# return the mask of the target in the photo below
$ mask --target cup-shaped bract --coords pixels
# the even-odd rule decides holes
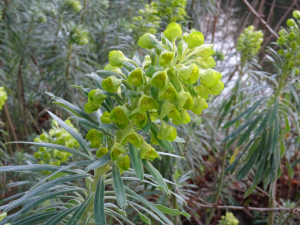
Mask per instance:
[[[216,66],[216,63],[213,57],[211,56],[205,58],[199,57],[197,58],[197,62],[199,66],[200,66],[204,69],[212,68]]]
[[[123,172],[128,170],[130,167],[130,159],[128,155],[126,154],[124,155],[119,155],[117,158],[117,166],[119,167],[120,171],[120,173],[124,173]]]
[[[208,93],[214,95],[218,95],[223,91],[224,87],[224,83],[221,81],[219,81],[218,84],[212,87],[206,89]]]
[[[169,82],[164,88],[159,90],[159,98],[160,100],[164,100],[165,98],[165,100],[176,101],[178,98],[178,94],[176,90],[173,85]]]
[[[191,121],[189,113],[186,111],[188,110],[182,109],[180,114],[180,118],[178,119],[172,119],[172,123],[175,125],[186,124],[190,122]]]
[[[141,144],[141,139],[140,135],[135,132],[131,123],[123,130],[119,131],[119,133],[123,133],[122,134],[120,138],[120,142],[123,146],[126,142],[132,143],[131,144],[138,148],[140,148]]]
[[[113,66],[119,67],[120,68],[122,67],[123,63],[129,61],[129,59],[123,55],[125,54],[121,53],[123,52],[118,50],[116,51],[111,51],[109,54],[109,64]]]
[[[207,87],[206,89],[203,85],[199,85],[199,86],[194,87],[194,89],[198,96],[200,96],[200,97],[205,99],[206,101],[208,98],[208,94]]]
[[[204,109],[208,108],[208,106],[204,98],[198,97],[193,97],[194,105],[194,109],[193,107],[192,112],[196,114],[196,115],[200,115]]]
[[[154,35],[150,34],[151,33],[147,33],[145,34],[139,38],[138,45],[143,48],[149,49],[153,49],[156,45],[158,42]]]
[[[137,68],[132,71],[131,72],[128,77],[128,83],[137,87],[141,86],[142,85],[144,80],[143,76],[143,72],[142,68]]]
[[[98,110],[100,107],[100,105],[96,104],[92,103],[94,102],[89,101],[85,104],[84,109],[84,111],[88,113],[91,113]]]
[[[128,108],[124,105],[125,106],[116,106],[110,113],[109,119],[117,125],[120,129],[124,129],[128,125],[129,121],[129,115],[130,113]]]
[[[168,125],[162,121],[161,124],[161,126],[159,131],[157,137],[158,138],[162,140],[164,139],[169,141],[171,142],[175,140],[177,136],[177,132],[176,128],[172,127],[174,126]]]
[[[186,92],[183,90],[179,92],[177,105],[177,109],[180,110],[183,108],[188,110],[192,110],[194,106],[194,103],[192,98],[190,94],[191,93]]]
[[[101,123],[108,124],[112,123],[111,122],[110,118],[109,117],[110,115],[108,111],[105,111],[100,118],[101,119]]]
[[[102,142],[103,134],[103,133],[95,129],[91,129],[86,135],[86,139],[90,141],[91,142],[90,147],[95,148],[99,148]]]
[[[293,12],[293,16],[295,19],[299,19],[300,17],[300,11],[298,10],[294,10]]]
[[[111,64],[107,64],[104,68],[104,70],[114,72],[119,74],[122,73],[121,69],[119,67],[110,65]]]
[[[99,93],[103,90],[97,89],[93,89],[95,90],[91,90],[88,95],[88,100],[96,105],[101,105],[103,102],[107,97],[107,95]]]
[[[196,82],[198,80],[199,76],[199,67],[195,64],[193,63],[188,66],[184,66],[179,70],[179,74],[182,79],[183,82],[187,84],[192,84]]]
[[[162,120],[165,116],[169,115],[169,114],[172,110],[176,109],[175,105],[171,102],[168,100],[166,100],[161,107],[160,117]]]
[[[204,42],[204,37],[202,33],[200,32],[194,32],[190,33],[186,38],[185,41],[188,45],[189,50],[190,49],[193,49],[197,47],[202,45]]]
[[[147,95],[143,94],[140,98],[138,103],[138,107],[141,113],[144,113],[148,110],[157,109],[159,108],[159,104],[151,97]]]
[[[165,67],[167,67],[172,61],[174,57],[174,53],[169,51],[162,51],[159,57],[159,65]]]
[[[117,91],[120,86],[122,82],[122,80],[117,78],[113,76],[109,76],[111,77],[108,77],[102,80],[102,87],[105,91],[110,92],[117,92]]]
[[[142,159],[146,159],[152,161],[156,158],[162,159],[161,158],[161,157],[155,150],[152,146],[147,143],[145,142],[147,141],[143,141],[143,142],[140,149],[140,158]]]
[[[204,44],[200,46],[195,49],[195,51],[194,51],[196,56],[204,58],[211,56],[215,54],[215,51],[212,49],[213,45],[214,44]]]
[[[200,81],[203,86],[208,88],[218,84],[219,80],[220,80],[221,74],[212,69],[209,69],[205,70],[200,70]]]
[[[138,128],[143,128],[147,123],[147,114],[145,113],[141,113],[139,109],[140,108],[137,108],[133,110],[130,115],[129,118],[130,119],[134,120],[135,123]]]
[[[96,155],[96,157],[100,158],[107,154],[108,152],[108,148],[106,147],[101,147],[97,150]]]
[[[119,143],[118,142],[114,142],[114,143],[111,149],[111,153],[110,151],[112,161],[113,161],[117,160],[118,156],[124,153],[126,153],[126,151],[123,146]]]
[[[164,35],[169,41],[174,42],[177,38],[181,36],[182,32],[182,30],[179,24],[178,24],[174,22],[171,23],[167,26],[165,32],[164,30]]]
[[[161,89],[164,88],[167,82],[168,78],[167,72],[164,69],[163,71],[159,71],[153,74],[151,81],[151,83],[152,85]]]

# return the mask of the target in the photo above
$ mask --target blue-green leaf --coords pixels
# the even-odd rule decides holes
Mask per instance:
[[[104,194],[105,188],[104,179],[105,179],[103,174],[99,179],[97,183],[97,187],[95,195],[94,206],[94,215],[95,225],[106,225],[105,213],[104,208],[105,210],[104,203]]]
[[[111,157],[110,153],[108,153],[102,157],[98,160],[94,162],[88,166],[86,167],[85,172],[88,172],[89,170],[93,170],[103,166],[108,163],[111,159]]]
[[[139,150],[134,146],[130,143],[129,142],[129,146],[130,154],[131,158],[134,170],[135,170],[136,174],[140,180],[142,182],[143,182],[144,174],[143,164],[141,159],[140,157]]]
[[[113,185],[116,195],[118,204],[120,208],[124,211],[125,211],[126,203],[127,205],[127,200],[124,186],[119,169],[116,163],[116,162],[117,161],[113,162],[112,174],[113,178]]]
[[[85,200],[76,210],[73,215],[68,221],[66,225],[77,225],[82,216],[93,199],[94,198],[94,194],[93,192],[89,194],[89,195]]]
[[[67,216],[79,207],[80,206],[76,206],[72,207],[61,212],[59,214],[54,216],[43,225],[56,225],[58,224]]]

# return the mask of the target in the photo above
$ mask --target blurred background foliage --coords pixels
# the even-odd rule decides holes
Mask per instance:
[[[186,207],[175,199],[168,200],[146,185],[131,188],[139,189],[148,198],[159,202],[168,201],[169,206],[183,208],[193,216],[189,219],[177,216],[175,224],[203,224],[211,219],[211,224],[236,224],[235,219],[221,209],[209,210],[196,204],[199,197],[207,202],[223,205],[250,205],[254,207],[269,207],[269,194],[274,195],[275,206],[292,207],[299,205],[299,139],[298,135],[299,111],[299,86],[293,86],[297,81],[297,67],[285,83],[288,87],[279,92],[277,96],[285,105],[280,110],[284,112],[293,110],[289,113],[282,113],[283,122],[278,122],[280,129],[278,144],[282,153],[280,162],[276,167],[278,180],[270,191],[259,181],[253,193],[246,198],[242,198],[255,177],[256,169],[251,167],[237,182],[235,176],[224,172],[224,168],[234,161],[241,148],[247,149],[246,143],[241,144],[240,139],[243,134],[237,133],[228,144],[221,143],[225,137],[249,119],[241,117],[223,129],[224,125],[254,104],[260,98],[276,93],[276,75],[281,73],[280,67],[271,63],[270,53],[278,64],[279,54],[285,61],[287,56],[282,56],[283,52],[276,53],[280,48],[272,43],[278,39],[247,8],[243,1],[233,0],[163,0],[159,1],[117,0],[2,0],[0,6],[0,85],[7,92],[7,99],[0,113],[0,165],[14,165],[38,163],[40,160],[36,150],[23,145],[3,146],[5,142],[21,140],[33,141],[37,136],[49,135],[54,126],[45,110],[49,110],[63,118],[67,118],[67,114],[52,103],[50,98],[43,92],[50,92],[82,108],[85,102],[85,97],[82,91],[71,86],[88,86],[91,79],[86,79],[85,75],[103,68],[108,62],[108,53],[112,50],[122,50],[127,57],[137,56],[142,57],[146,54],[137,44],[139,37],[146,32],[158,34],[171,22],[176,22],[182,25],[183,32],[194,28],[204,33],[205,43],[214,43],[215,59],[217,63],[216,70],[222,73],[225,88],[222,94],[213,100],[208,98],[209,108],[200,116],[192,116],[191,123],[179,126],[178,134],[186,143],[176,143],[176,153],[185,157],[186,161],[168,157],[154,163],[165,178],[177,182],[179,186],[175,192],[186,199],[188,203]],[[299,9],[300,3],[296,0],[251,0],[247,1],[277,34],[282,27],[286,27],[286,21],[292,17],[293,10]],[[0,175],[0,203],[4,204],[19,196],[41,178],[44,174],[23,173],[18,176],[12,173]],[[267,212],[234,211],[234,214],[241,224],[267,224]],[[275,212],[276,224],[295,224],[298,219],[287,211]],[[272,105],[262,105],[254,114],[266,113]],[[137,215],[133,211],[128,217],[139,224]],[[66,156],[64,162],[72,162],[77,158]],[[262,136],[271,133],[271,125]],[[249,32],[262,30],[250,36]],[[218,188],[221,179],[223,188]],[[244,156],[240,161],[247,162]],[[75,128],[79,129],[78,124],[74,123]],[[226,223],[227,219],[235,222]]]

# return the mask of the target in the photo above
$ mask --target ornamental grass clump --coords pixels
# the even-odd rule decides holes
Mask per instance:
[[[76,160],[66,166],[40,164],[24,167],[1,167],[0,171],[48,170],[54,172],[37,184],[19,200],[10,203],[1,208],[6,212],[31,200],[30,206],[26,205],[21,209],[22,213],[4,218],[3,223],[18,221],[23,218],[22,223],[46,221],[46,225],[54,225],[65,219],[67,225],[76,224],[86,224],[105,225],[108,220],[115,222],[116,217],[128,223],[133,224],[126,216],[125,210],[131,206],[145,223],[150,224],[150,219],[145,215],[140,213],[145,211],[157,221],[164,224],[172,225],[171,220],[164,214],[177,216],[182,215],[189,217],[188,213],[151,203],[122,182],[144,182],[168,195],[172,194],[183,202],[183,198],[172,192],[171,182],[164,179],[158,170],[152,165],[152,161],[161,159],[163,154],[172,157],[179,157],[169,152],[175,151],[171,142],[183,142],[178,136],[175,125],[190,123],[190,113],[201,114],[208,106],[206,100],[209,94],[216,95],[220,94],[224,87],[221,74],[214,70],[215,62],[212,56],[214,52],[211,45],[204,45],[203,33],[196,31],[183,35],[180,25],[172,22],[161,35],[161,41],[157,40],[154,35],[144,34],[138,41],[139,46],[145,48],[149,53],[142,62],[136,57],[129,59],[120,51],[113,51],[109,53],[109,64],[94,73],[86,75],[95,81],[95,87],[91,89],[77,86],[86,94],[86,102],[84,110],[50,93],[46,93],[54,99],[54,103],[60,105],[71,114],[70,120],[77,120],[87,132],[85,140],[69,122],[65,122],[50,112],[49,113],[59,126],[69,133],[68,139],[72,137],[76,140],[66,147],[58,140],[63,131],[57,136],[56,143],[49,145],[49,138],[46,134],[42,134],[37,142],[29,143],[41,147],[46,147],[68,152],[76,155]],[[42,202],[39,198],[54,201],[52,211],[45,211],[41,210],[39,214],[30,215],[28,210]],[[68,183],[80,179],[86,179],[86,188],[80,188]],[[67,174],[46,183],[42,183],[59,172]],[[154,145],[158,145],[167,152],[158,152]],[[65,205],[64,198],[68,198],[68,204],[60,209],[57,205]],[[54,190],[60,193],[56,194],[42,195]],[[77,145],[81,146],[77,150],[73,149]],[[144,168],[149,172],[144,174]],[[63,194],[69,193],[67,197]]]

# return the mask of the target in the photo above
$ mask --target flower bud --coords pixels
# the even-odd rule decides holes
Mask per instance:
[[[214,95],[218,95],[223,91],[224,87],[224,85],[222,81],[219,81],[218,84],[212,87],[206,89],[208,93]]]
[[[173,119],[172,122],[174,125],[186,124],[190,122],[191,121],[189,113],[186,111],[188,110],[182,109],[180,115],[180,119],[176,120],[178,119]]]
[[[151,134],[150,143],[154,145],[159,145],[158,141],[157,140],[152,132],[150,132]]]
[[[122,145],[116,142],[114,142],[114,144],[111,149],[111,157],[112,161],[118,160],[117,159],[117,158],[120,154],[125,153],[126,153],[126,151]]]
[[[296,68],[295,71],[295,75],[298,75],[299,73],[299,69]]]
[[[208,107],[207,103],[206,103],[204,98],[199,97],[195,97],[193,98],[194,104],[194,109],[193,107],[192,112],[196,114],[196,115],[200,115],[202,113],[203,109],[209,108]]]
[[[110,113],[110,117],[109,115],[110,120],[116,124],[119,128],[123,129],[128,125],[129,121],[129,109],[125,106],[116,106]]]
[[[300,17],[300,11],[298,10],[294,10],[293,12],[293,16],[295,19],[299,19]]]
[[[296,33],[293,32],[289,33],[289,37],[290,39],[294,39],[295,38],[295,34]]]
[[[128,83],[137,87],[141,86],[143,83],[144,78],[143,77],[143,72],[141,68],[137,68],[135,69],[129,74],[128,79]]]
[[[100,118],[101,119],[101,123],[108,124],[112,123],[111,122],[109,118],[109,114],[110,115],[108,111],[105,111]]]
[[[48,142],[48,135],[44,133],[43,132],[40,136],[40,139],[44,142]]]
[[[103,133],[95,129],[91,129],[86,135],[86,139],[90,141],[91,142],[90,147],[93,148],[99,148],[100,144],[101,146],[103,135]]]
[[[66,153],[62,152],[60,155],[60,161],[62,162],[66,162],[68,159],[68,155]]]
[[[140,149],[140,158],[142,159],[146,159],[152,161],[156,158],[162,159],[161,158],[161,156],[157,153],[153,147],[144,141],[143,142]],[[151,138],[153,136],[152,134]]]
[[[46,147],[39,147],[38,151],[42,152],[42,153],[46,152]]]
[[[177,136],[177,132],[176,128],[172,127],[174,126],[168,125],[162,121],[161,124],[161,126],[158,134],[157,137],[162,140],[164,139],[169,141],[171,142],[175,140]]]
[[[167,99],[171,101],[176,101],[178,98],[178,94],[176,90],[173,85],[169,82],[164,88],[159,90],[159,99],[161,100],[166,99],[167,101]]]
[[[95,90],[90,91],[88,95],[88,100],[93,103],[97,105],[101,105],[103,102],[107,97],[107,95],[99,93],[103,90],[97,89],[93,89]]]
[[[135,123],[138,128],[143,128],[147,123],[147,114],[145,113],[141,113],[139,108],[136,108],[136,109],[132,111],[129,117],[129,119],[133,119]]]
[[[170,42],[174,42],[177,38],[181,36],[182,32],[181,26],[174,22],[173,22],[171,23],[167,26],[165,32],[164,30],[164,35]]]
[[[214,44],[204,44],[200,46],[195,49],[195,55],[199,57],[205,58],[211,56],[215,54],[215,51],[212,49],[213,45]]]
[[[179,74],[182,79],[184,83],[189,84],[195,83],[198,80],[199,76],[199,67],[195,64],[191,64],[188,66],[184,66],[179,70]]]
[[[188,110],[192,110],[194,106],[194,104],[193,100],[191,96],[188,92],[186,92],[183,90],[179,92],[177,105],[177,109],[180,110],[183,108]]]
[[[296,50],[297,46],[297,44],[294,40],[291,44],[291,46],[292,50]]]
[[[164,88],[167,82],[168,78],[167,74],[165,70],[161,71],[159,71],[153,74],[151,81],[151,83],[152,85],[161,89]]]
[[[189,50],[190,49],[193,49],[203,44],[204,42],[204,38],[202,33],[200,32],[193,32],[189,34],[185,40],[188,45]]]
[[[130,159],[128,155],[126,154],[127,155],[122,156],[124,155],[119,155],[117,158],[117,166],[119,167],[121,175],[124,171],[125,171],[129,169],[130,167]]]
[[[34,156],[36,159],[40,159],[42,156],[42,152],[36,152],[35,151]]]
[[[129,59],[125,57],[123,53],[120,51],[111,51],[109,54],[109,64],[113,66],[115,66],[121,68],[124,62],[130,61],[129,60]]]
[[[108,148],[104,147],[105,148],[102,147],[98,149],[96,153],[96,157],[100,158],[107,154],[108,152]]]
[[[209,69],[205,70],[200,70],[200,80],[201,84],[205,87],[211,87],[217,84],[221,76],[221,74],[212,69]]]
[[[51,157],[49,153],[50,152],[45,152],[43,155],[43,160],[48,161]]]
[[[139,38],[138,45],[143,48],[149,49],[153,49],[156,45],[158,42],[154,35],[150,34],[151,33],[147,33],[145,34]]]
[[[102,80],[102,87],[105,91],[112,92],[117,92],[117,91],[120,86],[122,82],[122,80],[117,78],[113,76],[106,78]]]
[[[294,19],[288,19],[287,21],[287,25],[290,27],[294,26],[295,24],[295,23]]]
[[[283,45],[285,42],[286,41],[284,36],[282,36],[278,38],[276,42],[278,44]]]
[[[141,139],[144,139],[140,137],[140,135],[135,132],[131,123],[123,130],[119,132],[123,134],[122,135],[120,138],[120,143],[123,145],[127,143],[125,142],[128,142],[135,146],[135,147],[140,148],[141,144]]]
[[[212,68],[216,66],[216,63],[213,57],[211,56],[205,58],[199,57],[197,59],[197,63],[204,69]]]
[[[104,70],[114,72],[119,74],[122,73],[121,69],[119,67],[113,66],[109,64],[107,64],[104,68]]]
[[[198,85],[200,86],[194,87],[194,89],[198,96],[200,96],[200,97],[205,99],[206,101],[208,98],[208,93],[206,89],[203,85]]]
[[[148,96],[143,94],[140,98],[138,103],[138,107],[141,113],[145,113],[148,110],[157,109],[159,108],[159,104],[152,98]]]
[[[167,67],[172,61],[174,57],[174,56],[173,52],[168,51],[165,51],[161,52],[161,53],[159,57],[159,65],[162,66]]]

